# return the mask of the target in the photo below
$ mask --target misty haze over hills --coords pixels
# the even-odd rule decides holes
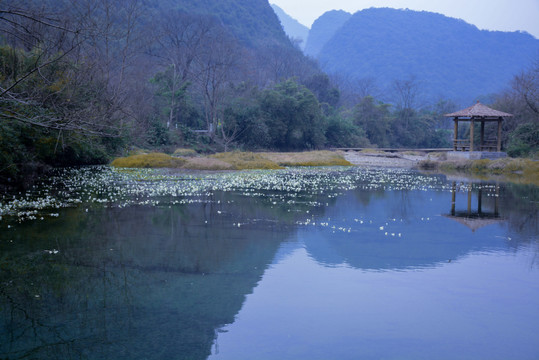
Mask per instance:
[[[291,39],[300,41],[300,48],[304,49],[306,44],[309,33],[309,28],[306,26],[300,23],[295,19],[290,16],[283,10],[278,6],[274,4],[270,4],[272,8],[278,17],[281,23],[283,28],[287,34]]]
[[[502,90],[507,87],[513,76],[528,68],[539,53],[539,40],[524,32],[485,31],[463,21],[435,13],[385,8],[371,8],[352,14],[342,11],[330,11],[319,17],[312,25],[304,52],[318,60],[323,70],[343,78],[372,81],[381,93],[389,93],[395,80],[413,79],[418,86],[420,97],[426,101],[433,102],[443,98],[452,100],[463,105]]]

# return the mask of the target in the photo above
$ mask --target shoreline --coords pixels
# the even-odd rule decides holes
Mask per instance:
[[[401,153],[391,153],[373,150],[372,151],[352,152],[343,152],[344,158],[355,166],[360,166],[386,168],[416,169],[422,171],[453,176],[463,176],[488,181],[501,181],[539,186],[539,161],[530,159],[518,158],[504,158],[492,160],[483,159],[481,160],[446,160],[444,156],[438,156],[441,154]]]

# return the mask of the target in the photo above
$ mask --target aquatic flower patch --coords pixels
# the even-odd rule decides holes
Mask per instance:
[[[80,207],[86,210],[93,207],[164,206],[209,201],[208,197],[217,191],[233,192],[239,195],[264,199],[276,206],[283,204],[290,206],[300,203],[308,208],[323,206],[328,201],[347,191],[358,189],[391,191],[406,190],[425,191],[432,188],[447,191],[451,189],[442,177],[422,175],[410,170],[392,170],[352,168],[348,167],[306,168],[301,167],[278,170],[255,170],[231,172],[191,172],[181,171],[175,172],[153,169],[122,169],[105,166],[58,169],[51,176],[24,193],[5,195],[0,199],[0,218],[14,218],[20,221],[27,220],[38,220],[52,216],[58,216],[58,210],[67,207]]]

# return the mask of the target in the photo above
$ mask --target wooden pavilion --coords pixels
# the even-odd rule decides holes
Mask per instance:
[[[476,104],[468,108],[452,113],[444,115],[446,117],[452,117],[454,121],[454,134],[453,151],[469,151],[470,153],[476,151],[497,152],[501,152],[502,138],[501,133],[503,120],[507,117],[511,117],[514,115],[492,109],[482,104],[478,101]],[[469,139],[458,139],[458,127],[459,121],[470,121],[470,135]],[[493,139],[485,139],[485,122],[497,122],[498,129],[497,132],[497,138]],[[480,122],[481,126],[480,135],[480,143],[478,148],[474,148],[474,126],[476,122]]]

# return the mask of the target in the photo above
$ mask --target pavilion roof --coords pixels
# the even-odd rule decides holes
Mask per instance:
[[[443,215],[443,216],[450,219],[454,220],[459,223],[466,226],[474,232],[478,229],[488,225],[496,224],[505,220],[501,218],[472,218],[464,217],[449,215]]]
[[[511,114],[492,109],[485,105],[478,102],[472,106],[462,110],[452,113],[443,115],[446,117],[466,117],[473,118],[471,117],[488,118],[511,117],[514,116]]]

